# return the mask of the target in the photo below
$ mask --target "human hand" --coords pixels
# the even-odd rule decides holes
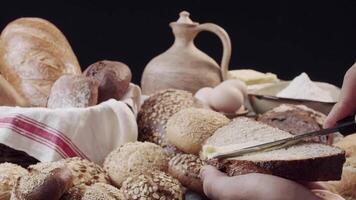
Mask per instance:
[[[337,121],[338,121],[356,112],[356,62],[345,74],[343,83],[339,99],[329,114],[324,124],[324,128],[329,128],[335,125]]]
[[[270,175],[253,173],[239,176],[230,177],[211,166],[205,166],[201,172],[201,178],[203,182],[204,192],[210,199],[217,200],[257,200],[261,199],[266,200],[318,200],[319,198],[315,196],[312,192],[300,184],[286,179]]]

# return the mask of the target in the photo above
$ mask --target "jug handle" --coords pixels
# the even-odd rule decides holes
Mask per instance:
[[[222,81],[226,80],[227,78],[227,74],[229,66],[229,64],[231,56],[231,49],[232,51],[231,45],[231,41],[229,36],[225,30],[221,27],[215,24],[211,23],[206,23],[199,25],[197,28],[198,32],[205,31],[211,32],[217,35],[221,41],[223,45],[223,53],[221,62],[220,66]]]

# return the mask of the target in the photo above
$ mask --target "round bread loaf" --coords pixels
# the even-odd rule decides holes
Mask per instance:
[[[167,171],[168,167],[168,160],[167,156],[164,151],[161,147],[155,144],[147,142],[135,142],[131,143],[128,143],[116,149],[109,154],[105,160],[104,164],[104,168],[108,174],[111,180],[115,186],[120,187],[123,181],[127,179],[128,177],[133,175],[140,174],[148,170],[158,170]]]
[[[28,174],[28,171],[20,166],[15,164],[9,163],[3,163],[1,164],[0,165],[0,200],[9,200],[10,198],[11,192],[13,188],[16,184],[17,179],[23,176]]]
[[[88,186],[85,185],[72,187],[67,193],[62,196],[61,200],[126,200],[122,191],[108,184],[102,183],[95,183],[94,185]]]
[[[57,168],[49,172],[32,172],[19,178],[11,193],[11,200],[48,200],[49,196],[53,200],[59,200],[62,195],[72,186],[72,175],[69,169],[63,168]]]
[[[104,61],[99,61],[91,65],[84,71],[84,75],[95,78],[99,83],[99,91],[98,102],[100,103],[107,100],[111,98],[118,100],[125,94],[128,88],[131,81],[132,75],[129,67],[125,64],[120,62],[114,61],[102,60]]]
[[[150,171],[143,174],[135,176],[131,176],[124,181],[121,189],[123,192],[127,200],[146,199],[156,199],[183,200],[183,190],[181,185],[178,180],[175,179],[164,172],[160,171]]]
[[[231,121],[225,116],[217,112],[211,110],[195,108],[188,108],[182,110],[175,114],[168,120],[167,127],[167,136],[168,142],[174,145],[179,149],[186,153],[195,154],[199,154],[202,147],[203,142],[212,135],[219,128],[227,124]]]
[[[356,134],[352,134],[342,139],[334,145],[341,148],[346,151],[346,161],[343,168],[342,176],[340,181],[332,181],[320,183],[325,186],[330,190],[339,194],[345,198],[347,200],[352,200],[356,199]]]
[[[87,77],[80,75],[63,75],[54,83],[49,97],[47,107],[50,108],[72,108],[70,107],[84,108],[90,106],[96,105],[98,98],[98,83],[94,78]]]
[[[43,19],[37,18],[20,18],[8,24],[2,32],[0,38],[1,42],[0,53],[0,72],[7,81],[14,87],[17,92],[27,100],[30,106],[39,106],[46,107],[47,101],[53,83],[63,74],[81,74],[81,70],[77,59],[64,35],[51,23]]]
[[[91,185],[98,182],[105,183],[110,183],[109,178],[102,168],[98,165],[94,163],[87,160],[75,157],[76,158],[69,158],[54,162],[39,163],[35,165],[32,165],[28,168],[31,172],[35,171],[40,172],[48,172],[56,168],[60,168],[64,167],[68,168],[71,172],[73,176],[73,185],[75,186],[83,184],[86,185]]]
[[[203,104],[197,99],[189,92],[181,90],[171,89],[160,91],[151,96],[144,102],[138,115],[138,120],[139,138],[138,136],[139,141],[147,141],[152,142],[158,144],[164,148],[168,149],[168,153],[175,153],[175,149],[168,144],[165,136],[166,134],[166,124],[169,118],[176,113],[181,110],[185,108],[194,107],[203,107]],[[173,149],[173,151],[169,151],[169,149]]]
[[[182,185],[188,188],[188,189],[198,193],[203,194],[203,185],[200,178],[199,173],[200,175],[200,170],[203,166],[204,164],[203,162],[198,156],[190,154],[178,154],[172,158],[169,162],[169,166],[168,170],[170,174],[171,175],[175,178],[179,180]]]

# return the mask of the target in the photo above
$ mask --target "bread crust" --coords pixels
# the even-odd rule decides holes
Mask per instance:
[[[38,18],[20,18],[8,24],[2,32],[0,38],[1,42],[0,53],[0,72],[9,83],[14,87],[16,91],[28,101],[30,106],[38,106],[45,107],[47,103],[47,99],[54,81],[64,74],[80,74],[81,70],[76,57],[73,52],[71,47],[65,37],[58,28],[46,20]]]
[[[227,173],[229,176],[233,176],[251,173],[259,173],[270,174],[293,180],[298,181],[317,181],[340,180],[341,178],[343,164],[345,161],[345,152],[343,152],[338,154],[329,156],[313,158],[298,160],[282,160],[260,161],[232,160],[220,159],[211,159],[207,161],[207,163],[216,167],[222,171]]]

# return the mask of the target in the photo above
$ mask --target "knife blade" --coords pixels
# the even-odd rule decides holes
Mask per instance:
[[[353,134],[351,133],[356,133],[356,114],[343,119],[337,122],[337,125],[331,128],[323,129],[316,131],[303,134],[297,135],[283,139],[269,142],[240,149],[229,152],[220,153],[216,153],[211,156],[211,158],[228,158],[240,156],[251,153],[264,151],[268,151],[288,147],[298,143],[304,141],[304,139],[311,138],[317,136],[321,136],[330,134],[335,132],[339,132],[344,135]]]

